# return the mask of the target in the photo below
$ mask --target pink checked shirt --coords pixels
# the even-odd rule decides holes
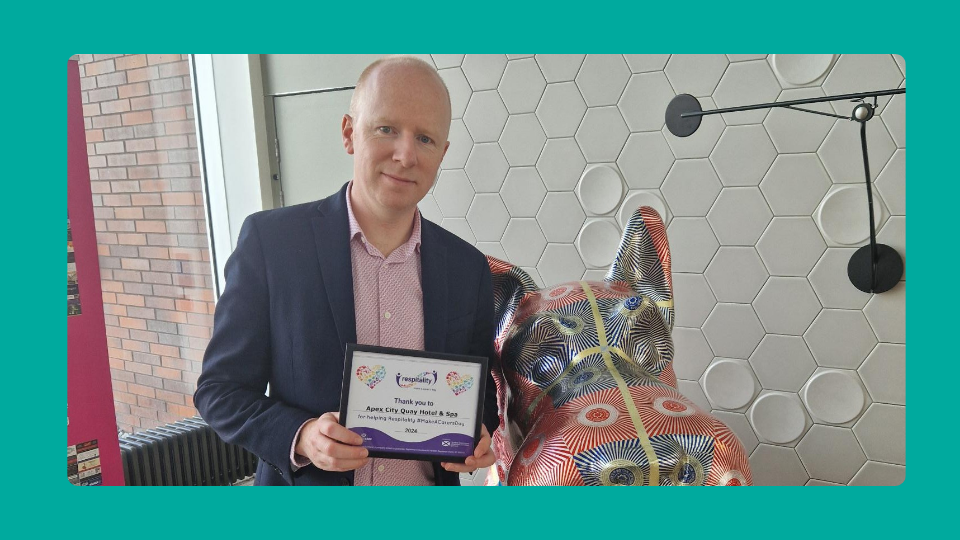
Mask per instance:
[[[424,336],[420,249],[421,239],[421,219],[418,211],[415,216],[413,229],[410,238],[386,257],[366,239],[353,213],[351,199],[352,181],[347,190],[347,204],[349,223],[357,340],[358,344],[374,345],[421,350],[424,346]],[[432,463],[426,462],[371,458],[366,465],[355,471],[355,485],[431,485],[435,484]],[[295,455],[294,448],[299,435],[299,430],[290,453],[294,469],[310,464],[308,460]]]

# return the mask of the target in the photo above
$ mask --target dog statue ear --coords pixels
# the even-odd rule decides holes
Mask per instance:
[[[647,206],[642,206],[634,212],[626,227],[614,261],[604,280],[609,281],[621,281],[626,283],[638,294],[647,297],[656,304],[669,329],[672,330],[674,322],[674,311],[670,252],[664,225],[657,211]]]
[[[509,263],[487,255],[488,262],[492,275],[494,301],[495,319],[497,323],[496,332],[498,353],[502,343],[503,333],[509,326],[513,320],[517,309],[526,294],[539,290],[539,288],[528,274],[520,268]]]

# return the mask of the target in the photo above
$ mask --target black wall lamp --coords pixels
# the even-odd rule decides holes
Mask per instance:
[[[907,93],[905,88],[858,93],[734,107],[704,111],[696,98],[688,94],[677,95],[668,105],[665,115],[665,122],[670,132],[679,137],[691,136],[701,126],[702,116],[769,108],[784,108],[859,122],[862,151],[866,182],[869,216],[870,244],[860,248],[852,255],[848,265],[848,277],[857,289],[870,293],[880,293],[888,291],[898,283],[903,273],[903,262],[898,252],[889,246],[877,243],[875,226],[871,176],[869,169],[866,135],[866,123],[874,117],[878,97]],[[797,107],[797,105],[847,100],[856,102],[850,117],[843,116]],[[867,98],[873,98],[873,103],[866,102]]]

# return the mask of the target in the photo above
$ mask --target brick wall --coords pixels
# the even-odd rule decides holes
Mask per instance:
[[[137,54],[129,55],[78,55],[100,266],[109,355],[118,426],[125,431],[137,431],[196,414],[192,400],[202,356],[212,330],[213,293],[188,61],[187,55]]]

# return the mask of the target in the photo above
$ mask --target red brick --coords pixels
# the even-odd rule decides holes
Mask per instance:
[[[137,164],[136,163],[135,155],[123,153],[124,154],[112,154],[107,156],[107,162],[109,167],[125,167]]]
[[[126,98],[144,96],[149,94],[149,84],[145,82],[137,82],[139,83],[129,84],[118,87],[118,97],[122,99]]]
[[[137,259],[121,258],[121,268],[130,270],[134,270],[149,271],[149,261],[141,259]]]
[[[132,245],[139,246],[146,245],[146,238],[144,234],[118,234],[117,237],[119,243],[127,245]]]
[[[174,247],[170,247],[170,258],[176,260],[181,260],[194,261],[200,259],[200,252],[198,249]]]
[[[156,66],[150,66],[150,67],[128,70],[127,73],[127,77],[128,83],[147,81],[159,78],[159,72]]]
[[[120,316],[126,316],[126,306],[116,305],[114,304],[116,299],[115,293],[103,293],[105,297],[105,295],[110,294],[113,298],[112,302],[108,303],[106,297],[104,300],[104,310],[105,314],[115,315]]]
[[[140,194],[135,194],[131,196],[131,201],[133,205],[140,206],[144,206],[161,205],[162,203],[161,195],[154,193],[146,194],[142,193]]]
[[[194,197],[193,193],[182,193],[163,193],[162,196],[163,204],[167,206],[173,206],[190,205],[194,204]]]
[[[205,339],[209,339],[211,336],[211,330],[209,327],[188,325],[179,325],[178,328],[181,335]]]
[[[106,142],[96,143],[96,154],[109,154],[120,153],[124,152],[124,145],[122,141],[114,141],[110,142]]]
[[[130,293],[130,291],[126,290],[129,285],[130,284],[125,282],[140,282],[141,277],[140,272],[129,270],[114,270],[114,279],[124,282],[124,292],[132,294],[139,294],[137,293]]]
[[[181,371],[179,370],[167,368],[163,367],[153,366],[153,375],[164,379],[173,380],[181,380]]]
[[[132,356],[131,352],[122,349],[108,348],[108,356],[110,357],[128,361],[132,360]]]
[[[88,167],[91,169],[102,168],[107,166],[107,164],[105,156],[88,156]]]
[[[125,370],[125,361],[121,359],[117,358],[109,358],[108,356],[108,361],[110,368],[121,370]]]
[[[142,364],[135,362],[130,361],[125,363],[125,370],[132,373],[142,375],[151,375],[152,371],[152,366]]]
[[[212,302],[214,299],[212,290],[201,288],[184,288],[184,295],[185,299]]]
[[[183,105],[192,103],[192,93],[188,90],[181,91],[162,94],[162,102],[165,107]]]
[[[170,190],[170,182],[167,180],[140,180],[140,190],[144,192],[164,192]]]
[[[95,103],[119,99],[118,98],[118,92],[116,88],[100,88],[96,90],[92,90],[87,93],[88,97],[90,103]]]
[[[187,317],[185,313],[179,311],[175,311],[159,310],[158,308],[157,315],[157,319],[160,320],[178,323],[187,323]]]
[[[144,152],[137,154],[137,165],[150,165],[163,164],[168,162],[168,156],[167,152]]]
[[[122,328],[146,330],[146,324],[144,320],[131,318],[127,317],[120,317],[120,325]]]
[[[126,392],[117,392],[115,389],[114,394],[114,400],[127,404],[137,404],[137,396]]]
[[[102,142],[104,140],[103,135],[103,130],[97,129],[95,130],[89,130],[85,131],[85,136],[88,143]],[[165,139],[174,139],[178,137],[168,137]]]
[[[111,193],[110,184],[109,182],[101,182],[91,182],[91,192],[103,194],[104,193]],[[102,229],[97,228],[101,231]]]
[[[168,404],[168,412],[178,415],[184,418],[191,417],[197,414],[197,412],[194,408],[190,407],[183,406],[175,404]]]
[[[150,344],[150,352],[153,354],[157,354],[163,356],[180,356],[179,348],[167,345],[155,344]]]
[[[175,310],[175,303],[173,299],[169,298],[156,297],[152,297],[146,299],[147,306],[153,308],[164,310]]]
[[[125,55],[116,59],[115,62],[116,69],[121,70],[127,70],[137,68],[141,68],[147,65],[147,59],[145,54],[137,54],[135,55]]]
[[[163,221],[136,221],[136,228],[137,232],[148,233],[165,233],[167,229]],[[144,268],[145,270],[149,268]]]
[[[162,95],[149,95],[147,96],[136,97],[130,99],[130,108],[133,110],[141,110],[156,109],[162,107],[164,104]]]
[[[103,202],[104,206],[131,206],[131,195],[103,195]]]
[[[145,306],[144,297],[139,295],[117,294],[117,302],[120,304],[136,306],[143,307]]]
[[[119,207],[114,209],[115,213],[115,217],[119,219],[143,219],[143,209],[136,207]]]
[[[182,121],[187,119],[186,111],[183,106],[176,106],[178,107],[158,108],[153,111],[155,121],[160,122]]]
[[[165,259],[169,257],[169,249],[162,247],[145,246],[139,248],[139,253],[140,257],[147,258],[156,258]]]
[[[163,356],[161,359],[161,364],[162,366],[183,371],[184,370],[191,370],[191,365],[190,361],[177,357],[173,357]]]
[[[111,375],[112,379],[124,382],[128,384],[128,391],[129,389],[129,383],[135,383],[134,374],[124,371],[126,370],[111,369]]]
[[[187,76],[190,74],[189,69],[189,65],[187,61],[184,60],[179,62],[159,66],[160,70],[160,77]]]
[[[117,181],[111,182],[111,188],[114,193],[124,193],[139,192],[139,183],[136,181],[124,180],[122,181]]]
[[[132,167],[128,169],[129,178],[134,179],[159,178],[158,168],[154,166],[148,166],[146,167]]]
[[[101,281],[101,287],[104,291],[108,290],[114,292],[123,292],[122,283],[117,282],[113,281]]]
[[[125,141],[126,152],[141,152],[152,151],[156,149],[155,140],[151,138],[145,139],[133,139]]]
[[[84,65],[84,75],[87,77],[114,72],[115,70],[115,65],[114,60],[106,60],[106,61],[90,63]]]
[[[102,75],[96,77],[98,87],[102,88],[107,87],[113,87],[125,84],[127,84],[126,75],[123,71]]]
[[[97,128],[112,128],[122,126],[121,116],[117,114],[113,115],[95,116],[92,120],[92,127]],[[105,137],[107,138],[105,132]]]
[[[97,103],[93,103],[91,104],[86,104],[82,105],[83,116],[88,117],[94,117],[100,115],[100,105]]]
[[[162,150],[184,148],[188,148],[188,141],[186,136],[181,135],[161,137],[156,139],[157,149]],[[88,136],[88,142],[94,142],[89,140]]]
[[[137,406],[140,407],[150,409],[157,411],[166,410],[166,404],[161,400],[159,400],[142,396],[137,396]]]
[[[126,169],[121,167],[122,168],[115,168],[99,169],[99,176],[101,180],[127,180],[127,174]]]
[[[147,56],[148,64],[150,65],[166,63],[177,62],[181,60],[180,54],[148,54]]]
[[[156,392],[157,399],[170,403],[177,404],[181,405],[185,403],[184,395],[177,393],[158,389]]]
[[[187,312],[206,313],[209,311],[206,303],[201,301],[183,300],[176,300],[177,311]]]
[[[167,135],[184,134],[188,134],[195,133],[195,126],[193,121],[184,121],[182,122],[168,122],[164,123],[165,128],[165,132]]]
[[[126,99],[118,99],[111,101],[106,101],[100,104],[102,114],[110,114],[127,112],[131,110],[131,102]]]
[[[133,352],[133,361],[140,364],[144,364],[138,358],[138,354],[146,352],[149,350],[149,343],[135,339],[126,339],[121,341],[124,349]],[[143,332],[134,330],[130,332],[132,336],[134,332]]]
[[[144,111],[131,112],[122,114],[122,119],[123,125],[132,125],[149,124],[153,122],[152,113],[148,110]]]

